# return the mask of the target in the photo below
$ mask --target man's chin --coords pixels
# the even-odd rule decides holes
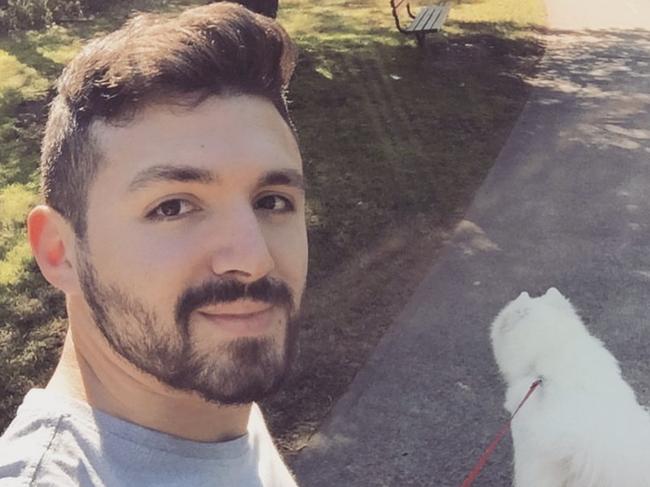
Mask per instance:
[[[194,391],[204,400],[214,404],[226,406],[236,406],[249,404],[253,402],[259,402],[277,393],[282,387],[285,381],[286,375],[280,377],[271,384],[248,384],[226,395],[224,391],[200,390]]]
[[[260,401],[275,394],[284,384],[288,375],[288,370],[283,370],[280,372],[276,371],[272,376],[267,373],[263,376],[256,376],[248,375],[245,379],[241,373],[236,386],[229,388],[220,384],[216,384],[212,382],[195,383],[183,389],[194,392],[207,402],[223,405],[242,405]]]
[[[225,405],[239,405],[261,400],[277,392],[286,380],[290,372],[295,354],[284,346],[280,346],[271,338],[247,338],[237,340],[227,346],[226,350],[218,357],[211,357],[210,354],[193,357],[186,361],[180,373],[167,382],[171,387],[182,390],[195,392],[207,401]]]

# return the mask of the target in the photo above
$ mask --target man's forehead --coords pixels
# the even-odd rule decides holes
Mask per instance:
[[[132,120],[117,125],[100,121],[93,124],[91,135],[99,152],[108,166],[119,166],[120,172],[130,181],[149,168],[169,166],[179,173],[178,168],[193,166],[217,173],[213,166],[222,166],[229,162],[248,162],[259,165],[261,170],[269,170],[275,165],[302,171],[302,162],[296,140],[291,130],[272,104],[263,98],[242,96],[209,99],[194,108],[160,105],[148,107],[140,112]]]
[[[202,124],[207,132],[223,131],[233,133],[238,132],[245,134],[257,128],[263,127],[276,133],[277,137],[287,138],[295,143],[295,134],[270,100],[259,96],[249,95],[225,95],[208,97],[197,104],[189,104],[180,99],[176,102],[166,103],[160,102],[144,104],[142,108],[134,109],[126,116],[113,121],[95,120],[90,125],[90,132],[100,140],[131,133],[143,134],[149,131],[158,132],[180,130],[192,131]]]

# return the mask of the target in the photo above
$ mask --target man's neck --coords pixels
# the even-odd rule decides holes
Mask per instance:
[[[61,358],[53,376],[47,386],[47,390],[52,390],[83,401],[95,408],[114,416],[145,427],[186,439],[204,442],[218,442],[230,440],[245,435],[251,406],[220,406],[207,402],[195,394],[173,390],[127,363],[110,350],[92,348],[92,359],[84,354],[84,347],[75,343],[74,331],[69,328]]]

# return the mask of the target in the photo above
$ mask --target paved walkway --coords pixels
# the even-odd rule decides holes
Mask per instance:
[[[576,303],[591,328],[619,358],[626,376],[646,404],[650,404],[650,325],[648,300],[650,296],[650,2],[646,0],[547,0],[551,32],[542,70],[531,98],[454,239],[437,262],[329,418],[294,465],[301,484],[309,487],[418,486],[458,486],[505,417],[502,405],[504,391],[489,347],[488,326],[500,308],[524,289],[539,294],[554,284]],[[474,486],[510,486],[511,473],[511,442],[505,440]]]

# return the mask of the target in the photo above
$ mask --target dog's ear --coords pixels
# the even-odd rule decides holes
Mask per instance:
[[[554,287],[552,287],[548,289],[545,295],[545,296],[554,297],[564,298],[564,296],[560,293],[558,289]]]
[[[547,291],[544,297],[548,299],[552,302],[564,305],[570,305],[569,301],[556,287],[550,287]]]
[[[561,309],[575,313],[576,311],[573,305],[568,298],[561,293],[557,288],[551,286],[543,297],[548,299],[556,308]]]

